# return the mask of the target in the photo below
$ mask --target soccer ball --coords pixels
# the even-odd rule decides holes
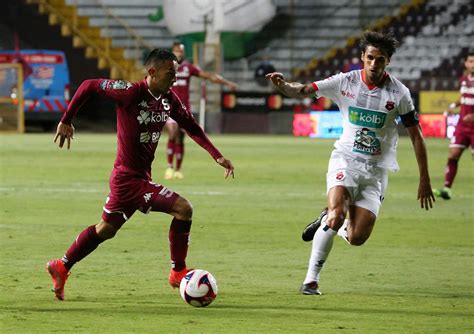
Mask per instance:
[[[187,273],[180,283],[180,293],[183,300],[194,307],[203,307],[207,306],[213,302],[217,295],[218,289],[216,280],[212,274],[205,270],[196,269]]]

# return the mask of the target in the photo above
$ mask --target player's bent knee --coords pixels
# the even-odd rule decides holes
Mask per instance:
[[[169,136],[168,134],[168,141],[175,142],[176,138],[176,135],[174,131],[172,130],[168,132]]]
[[[185,220],[187,221],[192,219],[193,211],[193,207],[191,203],[186,199],[182,197],[179,197],[173,206],[172,212],[170,212],[175,218],[181,220]]]
[[[448,159],[451,160],[459,160],[464,150],[464,148],[459,148],[455,147],[457,148],[450,148],[448,155]]]

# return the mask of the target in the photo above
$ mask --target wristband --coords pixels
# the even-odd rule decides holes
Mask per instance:
[[[455,109],[456,107],[456,103],[452,102],[454,103],[449,104],[449,107],[447,108],[451,109]]]

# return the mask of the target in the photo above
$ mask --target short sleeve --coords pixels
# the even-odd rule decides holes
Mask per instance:
[[[98,82],[98,86],[97,91],[98,95],[108,98],[114,101],[114,102],[123,103],[129,100],[132,93],[136,87],[133,83],[127,81],[121,80],[100,79]]]
[[[409,91],[407,87],[406,89],[405,87],[404,94],[400,100],[398,111],[399,115],[402,115],[407,114],[415,110],[414,104]]]
[[[66,112],[62,115],[61,122],[66,124],[70,124],[75,115],[85,104],[89,100],[93,97],[107,98],[117,103],[125,103],[133,97],[133,92],[138,86],[127,81],[102,79],[90,79],[84,81],[78,88],[71,101]]]
[[[410,91],[405,86],[404,93],[401,99],[399,105],[398,109],[398,113],[403,124],[406,128],[418,125],[419,123],[418,113],[415,109],[413,101],[411,97]]]
[[[345,76],[344,72],[338,74],[334,75],[323,80],[315,81],[314,83],[317,87],[316,96],[319,97],[323,96],[337,101],[340,90],[341,84]]]

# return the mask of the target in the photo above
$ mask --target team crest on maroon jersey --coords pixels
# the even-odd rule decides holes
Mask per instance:
[[[387,101],[385,107],[386,109],[390,111],[394,109],[395,107],[395,102],[393,101]]]

